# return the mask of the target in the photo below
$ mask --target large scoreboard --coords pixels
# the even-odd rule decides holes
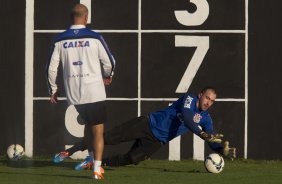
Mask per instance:
[[[90,17],[88,27],[102,34],[116,60],[116,68],[112,83],[107,89],[107,97],[108,118],[106,125],[106,131],[131,118],[164,108],[186,92],[196,94],[205,86],[214,86],[218,92],[218,99],[210,111],[216,132],[224,133],[233,146],[237,147],[239,157],[247,157],[247,108],[248,102],[247,45],[248,29],[246,0],[172,0],[80,0],[31,0],[27,2],[26,16],[29,21],[26,30],[26,76],[26,81],[25,142],[27,155],[51,155],[83,139],[83,126],[74,107],[67,105],[64,93],[62,78],[58,81],[60,89],[60,102],[56,105],[50,104],[45,75],[45,66],[48,60],[51,49],[52,40],[56,34],[68,28],[71,23],[70,18],[70,11],[73,5],[80,2],[88,6],[90,13]],[[153,155],[153,158],[176,160],[191,158],[203,160],[205,154],[212,152],[199,138],[189,133],[176,138]],[[130,147],[132,143],[125,143],[117,146],[106,146],[105,155],[109,155],[124,152]],[[85,156],[86,152],[75,154],[76,159]]]

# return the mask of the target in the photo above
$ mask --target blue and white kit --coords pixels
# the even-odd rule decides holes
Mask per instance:
[[[162,110],[150,113],[149,115],[150,121],[150,126],[153,134],[160,142],[164,143],[168,142],[174,138],[185,133],[190,130],[194,133],[199,136],[201,131],[205,131],[206,133],[213,134],[214,132],[212,119],[208,112],[209,111],[202,111],[198,109],[196,104],[199,99],[198,97],[192,95],[186,94],[180,98],[170,106]],[[221,144],[208,142],[209,146],[215,151],[219,152],[222,148]]]
[[[56,93],[58,88],[56,81],[58,73],[58,68],[60,61],[63,67],[64,83],[68,104],[80,104],[91,103],[105,100],[106,96],[105,87],[103,81],[103,77],[108,77],[112,76],[115,65],[115,60],[101,35],[87,28],[83,25],[72,25],[69,29],[58,35],[54,40],[53,49],[50,60],[47,66],[46,72],[47,72],[48,85],[50,94]]]

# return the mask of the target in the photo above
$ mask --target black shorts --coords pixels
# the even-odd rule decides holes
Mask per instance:
[[[105,145],[114,145],[118,144],[122,142],[135,141],[133,145],[127,154],[128,154],[131,159],[133,163],[137,163],[148,158],[154,153],[161,148],[162,144],[159,140],[156,139],[151,130],[149,122],[149,118],[146,116],[142,116],[135,118],[128,121],[114,128],[107,132],[105,132],[104,137]]]
[[[81,118],[86,124],[93,125],[103,124],[106,120],[107,115],[106,114],[106,106],[105,101],[100,101],[98,102],[91,103],[76,105],[74,105],[79,114],[79,115]]]

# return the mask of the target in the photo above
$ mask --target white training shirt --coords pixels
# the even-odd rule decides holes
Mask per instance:
[[[105,87],[103,81],[103,77],[107,77],[112,76],[115,64],[115,61],[106,44],[101,35],[87,28],[83,25],[72,25],[69,29],[57,36],[54,40],[53,51],[49,62],[47,66],[47,75],[50,92],[50,94],[56,93],[58,89],[57,83],[56,83],[58,72],[58,67],[61,61],[63,71],[64,83],[67,100],[69,104],[82,104],[102,101],[106,99]]]

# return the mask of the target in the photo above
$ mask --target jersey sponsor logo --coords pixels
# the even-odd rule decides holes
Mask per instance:
[[[69,78],[81,78],[88,77],[91,75],[88,73],[84,74],[76,74],[68,75]]]
[[[184,104],[184,108],[191,108],[191,105],[193,98],[189,96],[187,96],[187,97]]]
[[[87,41],[81,40],[83,41],[74,41],[64,42],[63,44],[63,48],[67,48],[65,49],[70,48],[85,47],[90,47],[90,43],[87,39]]]
[[[195,123],[199,123],[202,118],[202,116],[200,114],[196,113],[193,118],[193,120]]]
[[[78,34],[79,32],[78,28],[77,30],[76,28],[73,32],[75,33],[73,34]]]
[[[81,61],[75,61],[71,64],[76,65],[82,65],[84,63]]]

